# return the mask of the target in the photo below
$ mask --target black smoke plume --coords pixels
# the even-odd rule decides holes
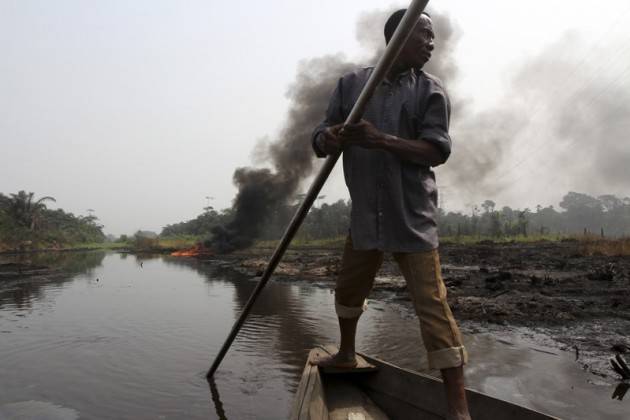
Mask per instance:
[[[268,221],[274,208],[293,199],[302,181],[313,173],[314,159],[310,138],[313,129],[323,117],[328,101],[337,79],[343,74],[354,68],[356,64],[346,60],[342,54],[306,60],[300,63],[296,80],[290,87],[288,93],[290,105],[285,126],[275,141],[264,143],[256,147],[254,160],[268,162],[272,168],[238,168],[233,175],[233,180],[238,189],[233,205],[234,219],[226,226],[221,226],[213,229],[213,237],[208,246],[222,253],[230,252],[250,246],[260,234],[265,222]]]
[[[506,194],[518,199],[527,191],[533,200],[553,199],[568,190],[627,194],[627,186],[630,182],[630,150],[626,141],[630,127],[630,95],[627,42],[610,43],[597,49],[573,34],[568,34],[535,55],[513,65],[503,95],[492,106],[474,107],[475,99],[463,97],[456,89],[460,71],[452,55],[463,32],[447,15],[430,11],[436,32],[435,51],[425,70],[443,79],[453,104],[451,127],[453,153],[448,163],[438,169],[439,185],[449,185],[450,197],[460,205]],[[341,54],[305,60],[299,66],[295,81],[288,90],[290,105],[285,124],[276,140],[259,143],[254,152],[254,161],[268,163],[270,168],[238,168],[233,178],[238,190],[232,208],[234,220],[226,226],[215,229],[211,246],[222,253],[249,246],[260,234],[264,224],[278,206],[292,201],[302,182],[312,174],[316,166],[310,143],[311,132],[323,117],[329,97],[338,78],[346,72],[359,67],[374,64],[384,49],[382,29],[387,18],[396,8],[363,13],[357,24],[357,38],[367,52],[364,57],[351,61]]]
[[[311,131],[323,118],[330,96],[339,77],[352,70],[362,66],[373,65],[382,52],[384,45],[383,29],[385,21],[395,9],[387,9],[364,14],[357,23],[357,37],[368,53],[362,60],[349,61],[343,54],[332,55],[301,61],[296,78],[287,93],[290,103],[285,125],[275,140],[259,143],[254,152],[254,161],[270,163],[271,168],[238,168],[233,175],[233,181],[238,189],[232,208],[234,219],[227,225],[214,228],[212,238],[206,245],[221,253],[230,252],[250,246],[259,234],[277,206],[292,201],[302,182],[313,173],[315,161],[310,142]],[[447,16],[432,14],[439,41],[430,67],[437,74],[443,73],[447,78],[454,77],[456,69],[450,56],[451,46],[457,39],[455,31]]]

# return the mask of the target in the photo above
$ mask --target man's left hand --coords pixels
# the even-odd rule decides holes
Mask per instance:
[[[381,147],[385,139],[386,135],[380,131],[371,123],[363,119],[362,119],[356,124],[349,124],[344,127],[339,136],[342,138],[345,145],[355,145],[366,148],[377,148]]]

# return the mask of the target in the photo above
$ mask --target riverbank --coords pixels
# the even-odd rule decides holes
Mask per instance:
[[[152,239],[137,243],[133,241],[117,242],[82,243],[67,245],[48,245],[23,247],[18,249],[9,247],[0,243],[0,255],[25,255],[41,253],[68,252],[97,251],[95,250],[140,253],[169,254],[177,250],[189,248],[195,245],[201,239],[193,237],[187,237],[181,238]]]
[[[0,255],[5,255],[9,256],[16,255],[23,255],[62,252],[77,252],[101,250],[106,251],[118,251],[129,250],[133,247],[127,243],[103,242],[105,243],[83,243],[71,245],[64,245],[33,247],[12,248],[8,246],[0,246]]]

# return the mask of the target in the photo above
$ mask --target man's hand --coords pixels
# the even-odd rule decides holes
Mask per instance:
[[[359,123],[346,125],[338,124],[327,128],[322,132],[318,141],[318,147],[325,153],[329,155],[340,152],[345,146],[353,145],[365,148],[385,148],[388,135],[380,131],[371,123],[363,119]]]
[[[441,150],[436,146],[430,142],[421,140],[410,140],[387,134],[379,130],[371,123],[362,119],[359,123],[345,126],[338,136],[343,147],[354,146],[370,149],[379,149],[388,151],[407,161],[428,166],[436,166],[445,162],[445,157]]]
[[[380,131],[371,123],[363,119],[362,119],[356,124],[352,124],[346,125],[340,135],[342,141],[344,145],[354,145],[366,148],[383,148],[387,135]]]
[[[318,145],[322,151],[328,155],[334,154],[340,152],[343,147],[343,141],[340,137],[340,132],[343,127],[343,123],[326,128],[321,134],[320,137],[321,141],[318,141]]]

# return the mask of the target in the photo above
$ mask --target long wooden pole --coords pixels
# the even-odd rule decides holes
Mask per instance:
[[[269,280],[289,245],[310,209],[338,160],[340,153],[329,156],[315,178],[304,199],[285,231],[283,236],[276,248],[257,286],[245,305],[239,317],[233,326],[231,331],[207,373],[207,378],[212,378],[243,324],[257,298]],[[421,14],[429,0],[413,0],[406,12],[387,46],[383,55],[378,62],[346,120],[345,124],[357,123],[361,118],[370,99],[378,86],[386,76],[416,24]]]

